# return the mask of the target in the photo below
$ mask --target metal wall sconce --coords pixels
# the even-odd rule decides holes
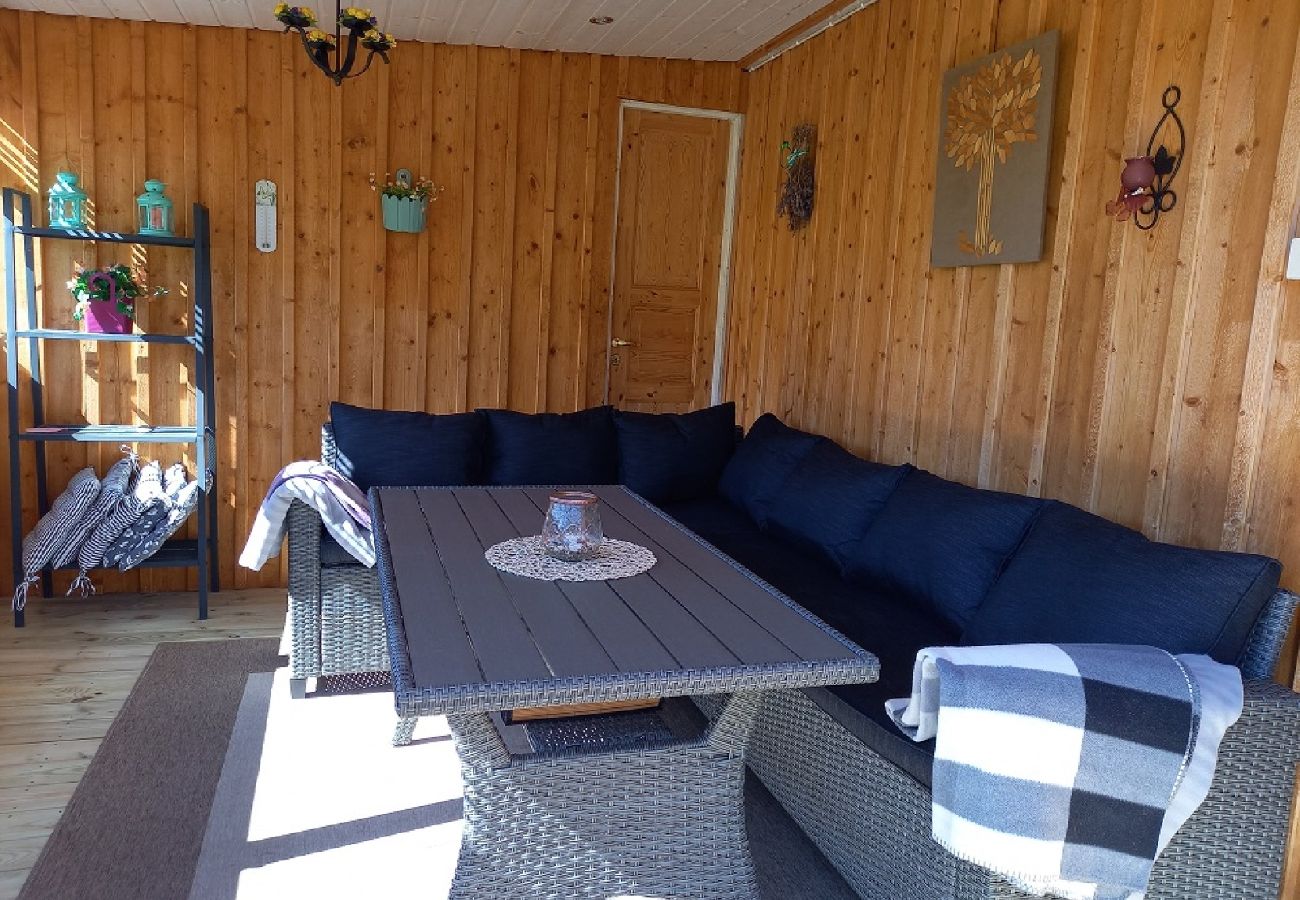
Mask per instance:
[[[1171,211],[1175,206],[1178,198],[1171,185],[1179,170],[1185,153],[1185,130],[1175,109],[1181,98],[1181,89],[1172,85],[1165,89],[1162,99],[1164,112],[1156,124],[1147,143],[1144,155],[1127,159],[1121,177],[1121,190],[1117,198],[1106,205],[1106,212],[1118,221],[1125,221],[1131,218],[1140,230],[1152,229],[1162,214]],[[1172,147],[1167,147],[1160,138],[1167,130],[1175,140]],[[1166,127],[1172,121],[1172,129]]]

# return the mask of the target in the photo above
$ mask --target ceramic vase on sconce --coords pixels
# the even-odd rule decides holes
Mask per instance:
[[[1163,113],[1149,137],[1144,154],[1126,159],[1121,175],[1121,190],[1116,198],[1106,204],[1106,213],[1121,222],[1131,219],[1140,230],[1152,229],[1163,213],[1169,212],[1176,206],[1178,198],[1172,186],[1185,153],[1186,137],[1183,125],[1176,111],[1182,93],[1177,86],[1170,85],[1162,96]],[[1171,138],[1172,149],[1163,142],[1165,133]]]
[[[1139,211],[1152,194],[1152,186],[1156,178],[1154,161],[1149,156],[1139,156],[1126,159],[1124,168],[1121,173],[1121,192],[1115,200],[1108,203],[1106,209],[1107,214],[1114,217],[1119,221],[1125,221]]]

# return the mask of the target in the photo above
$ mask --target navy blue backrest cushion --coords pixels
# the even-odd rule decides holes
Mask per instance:
[[[545,413],[531,414],[492,409],[480,411],[488,423],[485,482],[493,485],[616,484],[618,472],[617,448],[611,406],[602,406],[567,414]]]
[[[619,482],[654,503],[688,500],[715,494],[721,473],[736,447],[734,403],[729,402],[698,411],[684,414],[656,414],[615,410],[614,418],[618,444]]]
[[[334,402],[329,410],[341,471],[365,491],[373,486],[470,485],[480,483],[485,428],[481,417],[473,413],[437,415],[419,412],[375,410]]]
[[[1053,501],[1045,510],[963,634],[963,643],[979,645],[1029,642],[1124,643],[1152,645],[1176,653],[1204,653],[1227,665],[1237,663],[1256,619],[1276,589],[1281,569],[1277,560],[1255,555],[1194,549],[1153,542],[1137,532],[1068,505]]]
[[[746,512],[760,526],[766,526],[771,502],[799,463],[819,444],[829,439],[788,427],[769,412],[760,417],[747,433],[723,471],[718,488],[723,497]]]
[[[828,439],[818,444],[799,462],[772,499],[767,510],[767,531],[800,547],[819,553],[843,572],[860,541],[911,466],[888,466],[858,458]]]
[[[907,596],[923,604],[957,628],[964,627],[984,601],[988,591],[1025,534],[1043,501],[1018,495],[976,489],[952,482],[915,468],[904,476],[852,555],[847,568],[848,576]]]

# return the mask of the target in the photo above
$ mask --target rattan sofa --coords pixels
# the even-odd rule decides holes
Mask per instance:
[[[845,726],[842,705],[827,689],[811,689],[770,694],[760,714],[749,746],[748,765],[863,900],[1022,900],[1029,897],[987,870],[954,857],[930,838],[931,791],[902,769],[871,749]],[[1277,900],[1300,746],[1300,696],[1270,680],[1298,604],[1296,595],[1279,590],[1257,624],[1243,666],[1246,700],[1243,715],[1224,737],[1211,794],[1159,858],[1147,897],[1151,900]]]
[[[326,676],[363,676],[374,673],[387,673],[390,667],[377,571],[345,558],[340,547],[327,537],[319,514],[301,501],[293,501],[289,512],[288,527],[289,590],[288,603],[291,690],[294,697],[304,697],[310,679]],[[322,427],[322,461],[331,466],[338,466],[338,453],[330,424]]]
[[[965,900],[1026,897],[996,875],[953,857],[930,839],[929,755],[894,731],[869,720],[881,705],[877,696],[855,698],[837,688],[776,693],[766,701],[751,741],[748,764],[860,896],[869,900]],[[1157,900],[1271,900],[1277,897],[1291,799],[1300,753],[1300,696],[1271,681],[1296,611],[1297,596],[1276,588],[1276,562],[1264,561],[1245,618],[1237,614],[1235,648],[1215,657],[1239,665],[1247,684],[1243,718],[1226,733],[1211,796],[1180,832],[1158,863],[1149,895]],[[917,646],[963,640],[960,627],[927,631],[934,616],[841,574],[833,563],[836,549],[825,533],[844,522],[829,513],[845,482],[837,481],[821,494],[805,481],[794,494],[812,508],[795,512],[807,521],[784,521],[771,495],[757,507],[735,493],[739,489],[763,493],[762,480],[740,476],[742,450],[737,450],[711,496],[657,503],[665,511],[841,631],[882,657],[882,691],[897,690]],[[389,664],[375,572],[340,558],[341,550],[324,536],[318,515],[295,503],[289,529],[291,668],[296,694],[314,676],[385,672]],[[993,579],[1000,584],[1029,542],[1023,535],[1012,544]],[[323,460],[336,465],[340,454],[328,425],[322,433]],[[850,475],[861,483],[895,477],[880,467]],[[893,467],[919,485],[941,481],[906,467]],[[975,492],[1015,509],[1027,498]],[[1134,642],[1159,644],[1161,621]],[[871,465],[832,447],[843,459],[833,465]],[[1188,585],[1187,571],[1170,571],[1168,582]],[[958,529],[988,530],[988,522],[973,528],[956,516]],[[820,534],[821,548],[799,529]],[[899,477],[885,487],[897,497]],[[1032,501],[1060,511],[1065,505]],[[1046,519],[1034,510],[1026,522]],[[800,440],[815,437],[785,429]],[[1180,628],[1176,613],[1167,627]]]

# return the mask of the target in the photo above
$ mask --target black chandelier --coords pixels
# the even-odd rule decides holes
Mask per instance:
[[[281,2],[274,9],[275,18],[284,25],[286,32],[292,30],[299,33],[309,57],[316,66],[339,86],[345,78],[356,77],[367,71],[376,54],[388,65],[388,51],[395,47],[396,42],[392,35],[379,31],[377,19],[369,9],[357,7],[341,7],[341,0],[336,0],[335,26],[333,35],[318,27],[315,13],[310,6],[294,6]],[[358,71],[352,72],[357,56],[358,46],[367,51],[365,62]],[[346,30],[346,50],[343,45]]]

